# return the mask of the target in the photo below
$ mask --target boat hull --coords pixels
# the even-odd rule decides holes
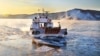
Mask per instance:
[[[47,46],[54,47],[59,47],[57,48],[66,46],[67,42],[66,43],[66,38],[64,37],[59,37],[49,36],[47,37],[42,38],[38,37],[39,38],[35,37],[33,38],[32,43],[36,45],[38,47],[45,45]]]

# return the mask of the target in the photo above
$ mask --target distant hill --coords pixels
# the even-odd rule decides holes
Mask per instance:
[[[0,18],[12,18],[12,19],[16,18],[19,19],[17,18],[21,19],[25,19],[37,17],[39,14],[42,14],[40,13],[35,13],[33,14],[22,14],[10,15],[4,16],[0,15]],[[52,19],[56,19],[61,18],[65,16],[65,12],[56,12],[54,13],[50,13],[49,12],[48,17]]]
[[[63,18],[71,20],[100,20],[100,11],[93,10],[89,10],[77,9],[74,9],[66,11],[51,13],[49,13],[48,17],[52,19],[62,19]],[[36,14],[23,14],[13,15],[9,15],[5,17],[6,16],[1,16],[0,14],[0,18],[21,18],[25,19],[29,18],[33,18],[39,15],[37,14],[39,13],[34,13]],[[40,14],[41,14],[41,13],[40,12]]]
[[[100,11],[93,10],[89,10],[77,9],[74,9],[70,10],[66,12],[66,16],[68,19],[72,19],[83,20],[100,20]]]

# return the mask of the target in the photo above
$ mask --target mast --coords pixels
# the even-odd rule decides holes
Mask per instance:
[[[40,9],[38,9],[38,16],[40,19]]]
[[[42,11],[42,15],[45,16],[45,11],[43,7]]]

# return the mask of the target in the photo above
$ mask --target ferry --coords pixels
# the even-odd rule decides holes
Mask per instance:
[[[47,45],[48,46],[61,47],[66,46],[67,42],[66,42],[67,28],[62,29],[59,21],[58,23],[58,27],[52,26],[55,24],[51,21],[54,19],[50,19],[48,16],[47,12],[44,12],[40,14],[39,15],[38,17],[34,17],[34,19],[32,19],[32,24],[30,28],[31,33],[32,37],[32,43],[37,45],[38,46]]]

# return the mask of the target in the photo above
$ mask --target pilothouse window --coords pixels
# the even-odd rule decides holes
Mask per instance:
[[[39,23],[40,27],[44,27],[44,23],[40,23],[40,25]]]
[[[39,23],[40,27],[47,27],[47,23],[40,23],[40,25]]]

